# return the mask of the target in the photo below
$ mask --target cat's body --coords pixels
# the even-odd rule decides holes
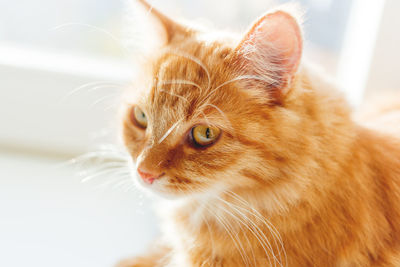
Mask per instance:
[[[354,121],[351,112],[341,94],[319,74],[305,64],[299,67],[298,38],[292,39],[276,30],[266,36],[270,43],[283,46],[283,60],[264,63],[269,73],[259,69],[261,63],[251,61],[254,52],[260,59],[258,38],[264,32],[264,21],[272,30],[277,25],[296,37],[299,33],[292,18],[279,11],[260,19],[236,48],[232,42],[220,41],[205,42],[190,31],[172,35],[170,31],[181,31],[178,26],[166,26],[168,42],[156,59],[151,61],[152,68],[146,83],[140,83],[145,92],[137,102],[150,122],[145,128],[132,125],[132,114],[129,110],[125,121],[124,136],[128,149],[137,162],[138,171],[147,186],[164,195],[173,196],[178,199],[167,200],[163,211],[165,234],[144,256],[124,262],[121,266],[137,267],[268,266],[400,266],[400,135],[396,136],[395,132],[367,128]],[[222,134],[210,145],[200,147],[187,144],[195,126],[203,123],[221,128]],[[249,42],[256,47],[250,51],[243,43]],[[385,124],[396,125],[386,119]]]
[[[286,266],[400,266],[400,140],[356,125],[351,121],[349,125],[338,125],[337,131],[348,131],[346,143],[338,144],[333,136],[325,135],[328,139],[318,141],[330,147],[319,152],[303,150],[304,154],[312,153],[315,157],[303,166],[301,162],[294,162],[293,171],[288,171],[287,175],[306,175],[320,186],[304,191],[295,205],[289,206],[283,214],[278,215],[265,211],[266,207],[279,201],[270,199],[271,189],[261,188],[257,189],[233,191],[243,199],[239,199],[234,195],[228,194],[219,196],[236,206],[229,208],[222,200],[210,211],[202,209],[198,201],[189,202],[177,209],[169,210],[174,230],[172,239],[179,243],[183,255],[188,255],[189,259],[183,266],[246,266],[236,245],[214,214],[225,214],[231,212],[245,223],[238,223],[233,220],[227,222],[234,229],[232,233],[240,233],[238,239],[244,250],[243,254],[247,255],[249,266],[279,266],[279,261]],[[313,116],[329,117],[335,114],[324,114],[315,111],[328,110],[342,112],[338,102],[315,108]],[[258,238],[262,239],[264,233],[274,251],[268,258]],[[257,216],[251,217],[255,211],[242,211],[243,201],[250,203],[249,207],[261,212]],[[269,224],[256,219],[261,216],[269,219]],[[201,212],[205,218],[202,222],[198,223],[200,216],[195,212]],[[261,227],[263,234],[254,234],[256,227]],[[247,216],[258,225],[253,227],[246,219]],[[320,126],[314,125],[316,133],[321,130]],[[281,241],[284,245],[285,252],[281,251]],[[301,167],[307,168],[302,174]],[[323,151],[333,151],[330,155]],[[249,175],[257,175],[249,170]],[[191,220],[192,216],[197,216],[196,220]],[[254,264],[253,252],[257,260]],[[297,134],[300,140],[305,138]],[[313,170],[308,169],[314,164]]]

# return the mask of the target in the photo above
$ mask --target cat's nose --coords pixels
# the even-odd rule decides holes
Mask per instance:
[[[162,173],[152,173],[146,170],[143,170],[139,168],[137,170],[138,173],[145,183],[150,184],[151,184],[155,181],[154,180],[162,176],[164,174]]]

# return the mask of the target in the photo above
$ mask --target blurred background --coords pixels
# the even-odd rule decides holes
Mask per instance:
[[[0,266],[81,267],[99,267],[112,266],[118,259],[144,250],[157,233],[156,219],[151,209],[150,199],[123,183],[110,184],[105,179],[84,183],[70,160],[90,151],[96,150],[99,143],[118,143],[116,114],[120,92],[131,80],[136,68],[132,61],[137,39],[131,36],[144,22],[132,20],[127,7],[129,1],[117,0],[35,0],[0,1]],[[400,37],[399,0],[299,0],[306,12],[304,25],[307,57],[318,64],[335,79],[353,106],[357,107],[365,97],[399,88]],[[221,29],[244,31],[251,22],[270,7],[287,1],[249,0],[159,0],[150,2],[171,16],[211,23]],[[112,173],[106,173],[109,179],[113,179]]]

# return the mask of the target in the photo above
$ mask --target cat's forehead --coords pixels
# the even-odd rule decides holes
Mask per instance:
[[[165,50],[154,62],[152,70],[152,82],[148,96],[148,100],[152,105],[157,106],[170,105],[171,108],[181,105],[193,107],[203,99],[207,97],[211,97],[210,92],[221,83],[229,79],[231,75],[228,62],[231,48],[218,43],[207,44],[203,42],[189,42],[180,45],[179,47],[173,46]]]
[[[218,75],[218,70],[224,63],[230,51],[230,47],[225,47],[221,44],[215,43],[208,44],[203,42],[189,42],[176,46],[171,46],[165,49],[157,59],[155,60],[153,68],[153,74],[155,78],[159,80],[184,79],[199,83],[204,82],[209,82],[209,79],[213,79],[215,75]]]

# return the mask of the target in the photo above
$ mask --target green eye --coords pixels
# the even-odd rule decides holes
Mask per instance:
[[[211,126],[201,125],[199,125],[192,128],[191,133],[192,138],[195,145],[202,147],[208,146],[212,144],[217,140],[220,135],[221,131],[219,128]]]
[[[135,106],[134,108],[133,106],[131,118],[134,123],[138,126],[144,129],[146,129],[148,123],[147,118],[145,114],[139,107]]]

